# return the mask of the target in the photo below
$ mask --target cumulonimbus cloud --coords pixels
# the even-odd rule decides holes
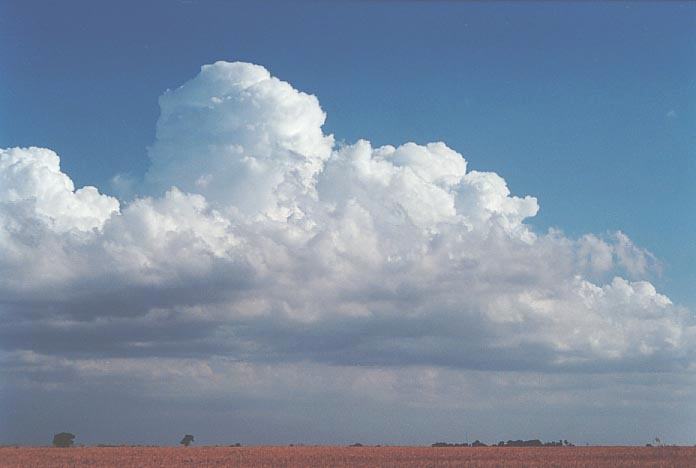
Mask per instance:
[[[148,149],[152,164],[134,200],[122,203],[90,186],[76,190],[70,178],[60,170],[58,155],[45,148],[0,149],[0,292],[7,300],[0,305],[2,345],[7,352],[130,358],[225,356],[244,362],[310,361],[332,365],[429,366],[490,370],[618,370],[683,369],[693,365],[696,331],[691,313],[658,292],[647,279],[656,260],[622,233],[572,239],[555,230],[540,235],[528,223],[539,210],[536,198],[512,196],[503,178],[494,173],[468,170],[465,158],[442,142],[374,147],[367,141],[339,145],[321,130],[326,117],[315,97],[298,91],[255,64],[219,62],[202,67],[198,76],[161,96],[156,142]]]

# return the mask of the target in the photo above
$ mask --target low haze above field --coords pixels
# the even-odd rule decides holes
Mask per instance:
[[[203,443],[429,443],[441,440],[567,439],[577,443],[696,443],[696,268],[696,4],[685,2],[231,2],[194,0],[177,2],[0,2],[0,443],[43,444],[61,430],[77,434],[77,443],[175,443],[187,432]]]

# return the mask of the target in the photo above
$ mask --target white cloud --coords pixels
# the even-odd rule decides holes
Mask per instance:
[[[591,234],[584,235],[578,241],[578,257],[580,265],[588,272],[596,275],[608,272],[618,267],[622,268],[626,274],[632,278],[643,278],[652,274],[661,275],[662,265],[651,252],[635,245],[631,239],[620,230],[607,236],[601,237]]]
[[[161,114],[157,124],[157,139],[149,152],[153,164],[146,178],[155,188],[166,189],[173,184],[186,191],[200,193],[217,207],[233,206],[247,214],[283,218],[298,211],[299,195],[312,196],[314,178],[331,152],[334,137],[324,135],[321,128],[326,118],[315,97],[295,90],[289,84],[271,76],[263,67],[242,63],[218,62],[202,67],[199,75],[177,89],[166,92],[160,99]]]
[[[631,276],[640,277],[646,275],[649,271],[661,272],[661,266],[653,254],[646,250],[635,245],[630,238],[620,231],[614,234],[614,250],[619,263]]]
[[[204,196],[196,194],[186,194],[173,187],[160,198],[138,198],[125,208],[121,216],[114,217],[106,226],[98,248],[102,250],[110,267],[132,282],[138,278],[145,283],[174,281],[184,275],[206,276],[211,274],[211,264],[216,259],[227,259],[240,242],[230,233],[230,221],[214,210],[209,209]]]
[[[88,377],[117,368],[146,377],[128,361],[114,361],[106,371],[93,359],[223,359],[231,356],[251,366],[283,366],[283,362],[304,362],[319,368],[371,364],[384,369],[418,367],[496,371],[578,372],[684,370],[694,365],[694,316],[656,291],[646,277],[658,265],[652,255],[620,232],[607,236],[586,235],[574,240],[555,230],[536,234],[528,222],[539,211],[536,198],[512,196],[504,179],[495,173],[468,171],[464,157],[442,143],[373,147],[367,140],[337,147],[320,129],[326,118],[315,97],[299,92],[256,65],[220,62],[202,67],[200,75],[160,98],[161,112],[144,189],[148,193],[122,205],[91,187],[75,190],[71,179],[60,171],[58,156],[50,150],[34,148],[0,150],[0,292],[9,300],[1,306],[0,338],[6,351],[83,356],[77,369]],[[204,380],[212,375],[198,361],[185,368]],[[361,386],[393,377],[364,373]]]
[[[587,234],[578,239],[578,253],[580,264],[583,268],[595,274],[608,272],[614,268],[614,248],[606,242],[593,234]]]
[[[88,186],[76,190],[70,178],[60,170],[60,160],[56,153],[47,149],[31,147],[23,148],[0,149],[0,203],[22,205],[29,211],[24,213],[39,218],[52,229],[61,232],[73,229],[83,231],[101,228],[106,220],[119,210],[119,202],[114,198],[101,195],[95,187]]]

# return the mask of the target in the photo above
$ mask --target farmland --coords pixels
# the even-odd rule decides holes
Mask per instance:
[[[44,447],[0,447],[0,467],[93,467],[108,466],[173,467],[180,466],[301,467],[305,466],[332,467],[352,466],[359,467],[388,466],[411,467],[451,466],[488,467],[510,466],[521,467],[644,467],[675,467],[696,466],[696,448],[690,447],[552,447],[548,448],[496,447],[458,448],[406,447],[259,446],[251,447],[78,447],[65,449]]]

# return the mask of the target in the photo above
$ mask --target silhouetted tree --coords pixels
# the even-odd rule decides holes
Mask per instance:
[[[74,444],[74,440],[76,436],[74,434],[65,432],[61,432],[54,435],[52,443],[54,447],[70,447]]]
[[[187,447],[194,441],[194,436],[187,433],[179,443]]]

